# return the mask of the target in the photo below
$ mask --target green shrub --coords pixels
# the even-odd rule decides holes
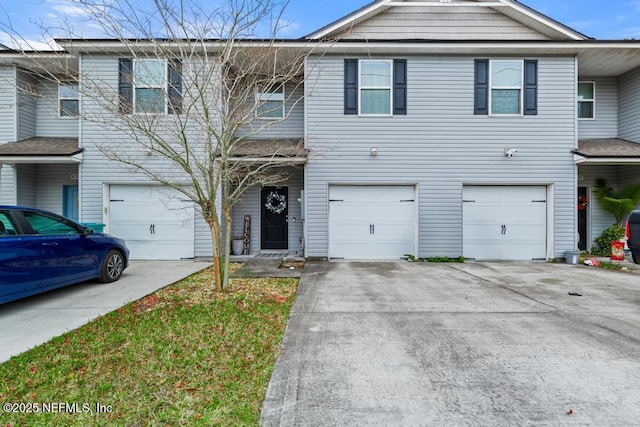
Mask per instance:
[[[601,236],[595,239],[596,243],[598,244],[599,248],[592,249],[592,254],[596,255],[607,256],[611,256],[611,242],[618,241],[623,237],[625,233],[625,228],[617,224],[615,224],[610,227],[606,229],[602,232]]]

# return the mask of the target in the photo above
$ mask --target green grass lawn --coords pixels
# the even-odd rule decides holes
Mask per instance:
[[[52,426],[123,425],[129,426],[170,425],[254,425],[258,423],[261,405],[275,362],[297,286],[298,279],[234,279],[225,294],[215,294],[207,271],[203,271],[57,338],[0,365],[0,404],[14,403],[12,410],[0,409],[0,426]],[[39,413],[24,413],[38,409]]]

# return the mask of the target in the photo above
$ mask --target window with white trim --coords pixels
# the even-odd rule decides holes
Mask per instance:
[[[392,85],[393,79],[392,72],[393,60],[360,60],[359,65],[359,90],[360,94],[359,101],[359,111],[361,115],[392,115]]]
[[[490,114],[495,115],[518,115],[522,114],[523,60],[490,60],[490,105],[491,107]]]
[[[256,102],[257,106],[256,113],[256,117],[267,119],[282,119],[285,115],[285,99],[284,84],[273,85],[273,86],[260,89],[259,87],[256,91]]]
[[[578,85],[577,109],[578,113],[578,119],[595,119],[595,82],[579,82]]]
[[[134,111],[137,113],[162,113],[166,112],[167,104],[166,99],[167,77],[167,62],[163,59],[135,59],[134,64],[133,80],[134,96]]]
[[[75,118],[79,116],[79,97],[78,84],[74,82],[65,82],[58,85],[58,95],[59,117],[70,118]]]

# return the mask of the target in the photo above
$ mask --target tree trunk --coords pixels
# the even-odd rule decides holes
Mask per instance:
[[[214,281],[216,292],[222,292],[223,288],[223,285],[221,273],[221,242],[221,233],[220,226],[216,219],[211,218],[206,222],[208,222],[212,239],[213,254],[214,276]]]
[[[231,244],[232,234],[232,219],[231,214],[229,208],[225,208],[223,214],[225,221],[225,231],[224,254],[224,262],[222,276],[223,281],[222,284],[223,288],[227,287],[229,281],[230,259]]]

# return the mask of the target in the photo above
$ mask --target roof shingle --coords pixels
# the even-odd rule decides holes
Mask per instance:
[[[598,139],[580,140],[578,143],[578,148],[572,151],[575,154],[588,158],[640,158],[640,144],[617,138],[608,138],[606,139]]]
[[[24,140],[0,145],[0,156],[72,156],[82,152],[84,149],[78,146],[78,138],[46,137],[35,137]]]

